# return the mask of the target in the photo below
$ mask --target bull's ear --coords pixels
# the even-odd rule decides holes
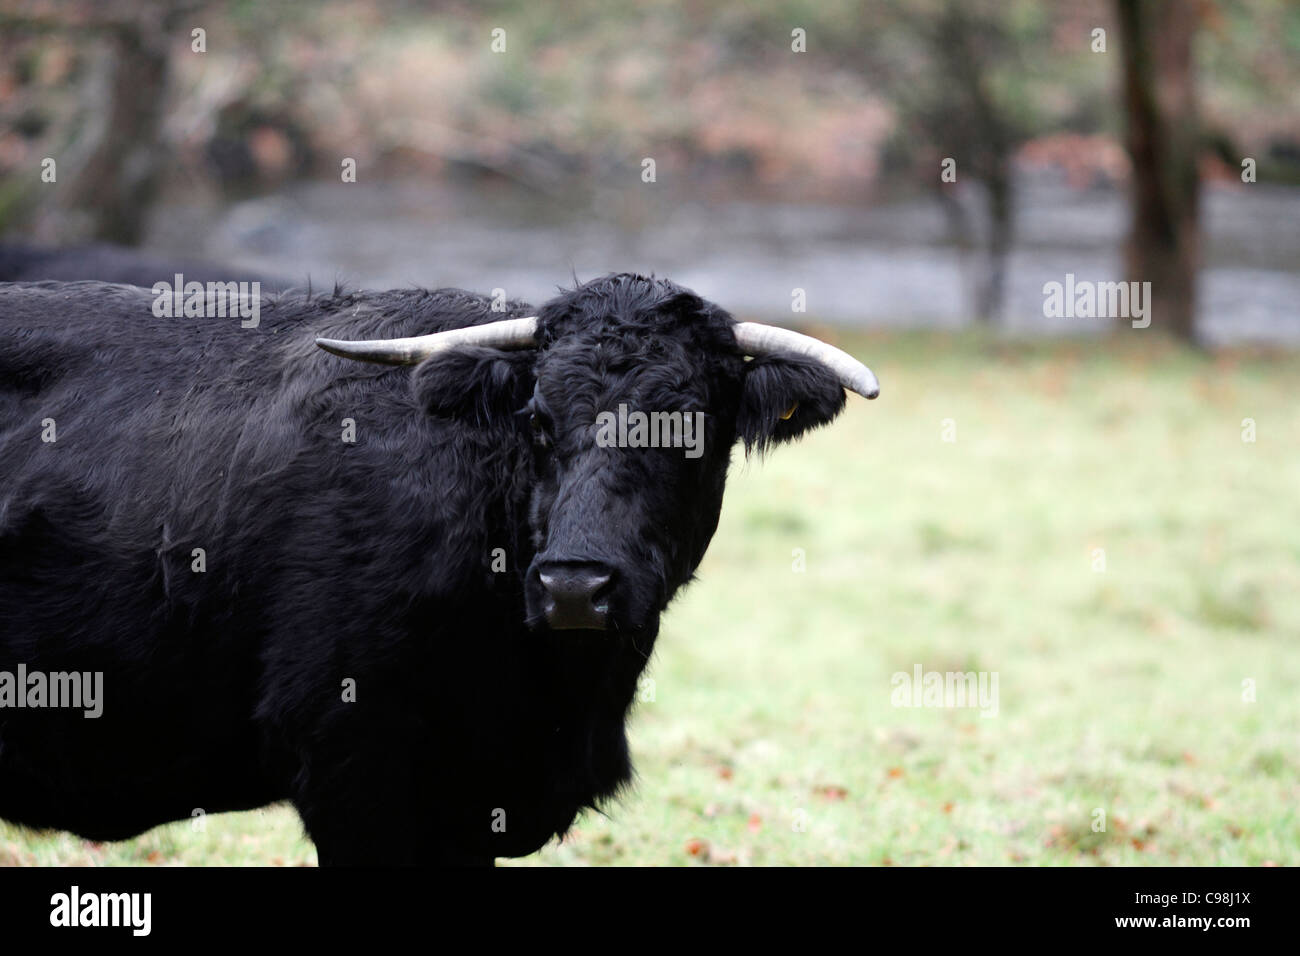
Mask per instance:
[[[803,357],[774,355],[755,358],[747,362],[737,422],[737,438],[745,443],[747,454],[757,448],[761,453],[774,445],[794,439],[811,429],[831,421],[845,406],[845,392],[836,377],[821,364]]]
[[[431,414],[468,420],[486,428],[494,422],[512,422],[511,415],[526,403],[534,388],[532,367],[535,360],[534,351],[504,351],[493,348],[471,347],[449,350],[424,361],[413,371],[411,387],[420,405]]]

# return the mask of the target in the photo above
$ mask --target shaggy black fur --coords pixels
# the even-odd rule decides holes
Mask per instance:
[[[535,313],[521,302],[494,313],[487,298],[455,289],[266,298],[258,328],[244,330],[237,319],[154,318],[147,290],[93,282],[0,285],[0,670],[103,671],[104,714],[0,708],[0,818],[103,840],[124,839],[162,822],[291,799],[325,863],[481,862],[533,852],[631,779],[624,724],[668,601],[692,576],[716,527],[732,444],[763,448],[832,419],[844,405],[844,391],[819,367],[794,357],[746,360],[737,354],[728,313],[667,281],[613,274],[562,293],[540,309],[544,346],[516,353],[477,348],[441,355],[412,368],[362,364],[320,352],[315,336],[357,339],[407,336]],[[610,631],[547,631],[536,606],[538,558],[603,561],[615,571]],[[678,449],[603,449],[594,443],[594,416],[623,402],[633,409],[707,412],[703,456],[690,460]],[[356,421],[356,444],[342,442],[344,418]],[[194,548],[206,551],[206,572],[192,571]],[[54,419],[57,441],[42,442],[43,420]],[[347,680],[355,681],[356,702],[342,700]]]

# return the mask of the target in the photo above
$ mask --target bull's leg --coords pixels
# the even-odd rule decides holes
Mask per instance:
[[[316,846],[320,866],[414,866],[426,862],[421,857],[420,820],[401,805],[408,803],[391,791],[376,787],[364,795],[373,799],[358,799],[355,792],[316,793],[308,792],[296,799],[295,803],[308,834]]]
[[[370,866],[434,866],[457,867],[495,867],[495,860],[489,857],[467,856],[443,852],[417,858],[404,857],[400,859],[391,858],[385,855],[377,859],[366,851],[354,852],[352,847],[347,845],[339,846],[325,842],[316,842],[319,865],[323,867]],[[389,840],[401,839],[400,834],[389,833]]]
[[[386,760],[373,754],[348,760],[330,773],[317,769],[303,775],[303,781],[293,801],[316,848],[320,866],[494,866],[493,858],[466,853],[451,844],[447,813],[441,812],[413,774],[409,759]]]
[[[357,826],[355,818],[337,819],[331,814],[314,813],[310,822],[304,817],[308,832],[317,847],[319,865],[323,867],[352,866],[495,866],[493,858],[468,855],[415,838],[403,821],[387,818],[377,821],[377,826]]]

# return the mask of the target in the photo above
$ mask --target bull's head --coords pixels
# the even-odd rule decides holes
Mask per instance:
[[[763,450],[832,420],[845,406],[845,388],[874,399],[879,387],[871,371],[847,354],[823,342],[784,329],[734,320],[726,311],[669,282],[624,274],[593,280],[548,302],[538,313],[411,338],[356,342],[320,339],[317,344],[334,354],[376,362],[425,365],[416,373],[436,376],[441,405],[475,411],[515,407],[521,441],[531,445],[534,475],[529,525],[535,553],[527,572],[525,591],[530,625],[558,630],[615,631],[654,640],[659,615],[675,592],[691,578],[717,525],[732,444]]]

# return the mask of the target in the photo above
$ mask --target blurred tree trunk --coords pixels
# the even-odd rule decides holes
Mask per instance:
[[[1007,113],[992,91],[991,73],[1010,37],[996,6],[973,4],[968,0],[946,0],[930,33],[933,53],[954,85],[938,87],[951,100],[930,116],[932,138],[960,148],[968,170],[983,182],[986,192],[987,232],[977,258],[973,308],[976,321],[997,324],[1004,306],[1007,262],[1014,239],[1014,157],[1018,136]]]
[[[1151,282],[1151,325],[1190,341],[1195,339],[1195,291],[1200,248],[1199,232],[1198,125],[1192,45],[1199,14],[1194,0],[1117,0],[1123,62],[1123,102],[1127,124],[1127,146],[1132,162],[1132,225],[1125,255],[1129,281]]]
[[[77,170],[63,204],[75,212],[77,218],[92,238],[133,245],[141,241],[148,212],[158,190],[164,150],[160,141],[169,71],[167,37],[161,23],[140,18],[112,24],[109,30],[112,60],[109,69],[106,110],[101,135],[85,163]]]
[[[1013,202],[1014,192],[1011,175],[1013,163],[1009,145],[1000,139],[986,174],[990,228],[983,284],[977,295],[977,318],[989,323],[999,323],[1003,310],[1008,258],[1014,238]]]

